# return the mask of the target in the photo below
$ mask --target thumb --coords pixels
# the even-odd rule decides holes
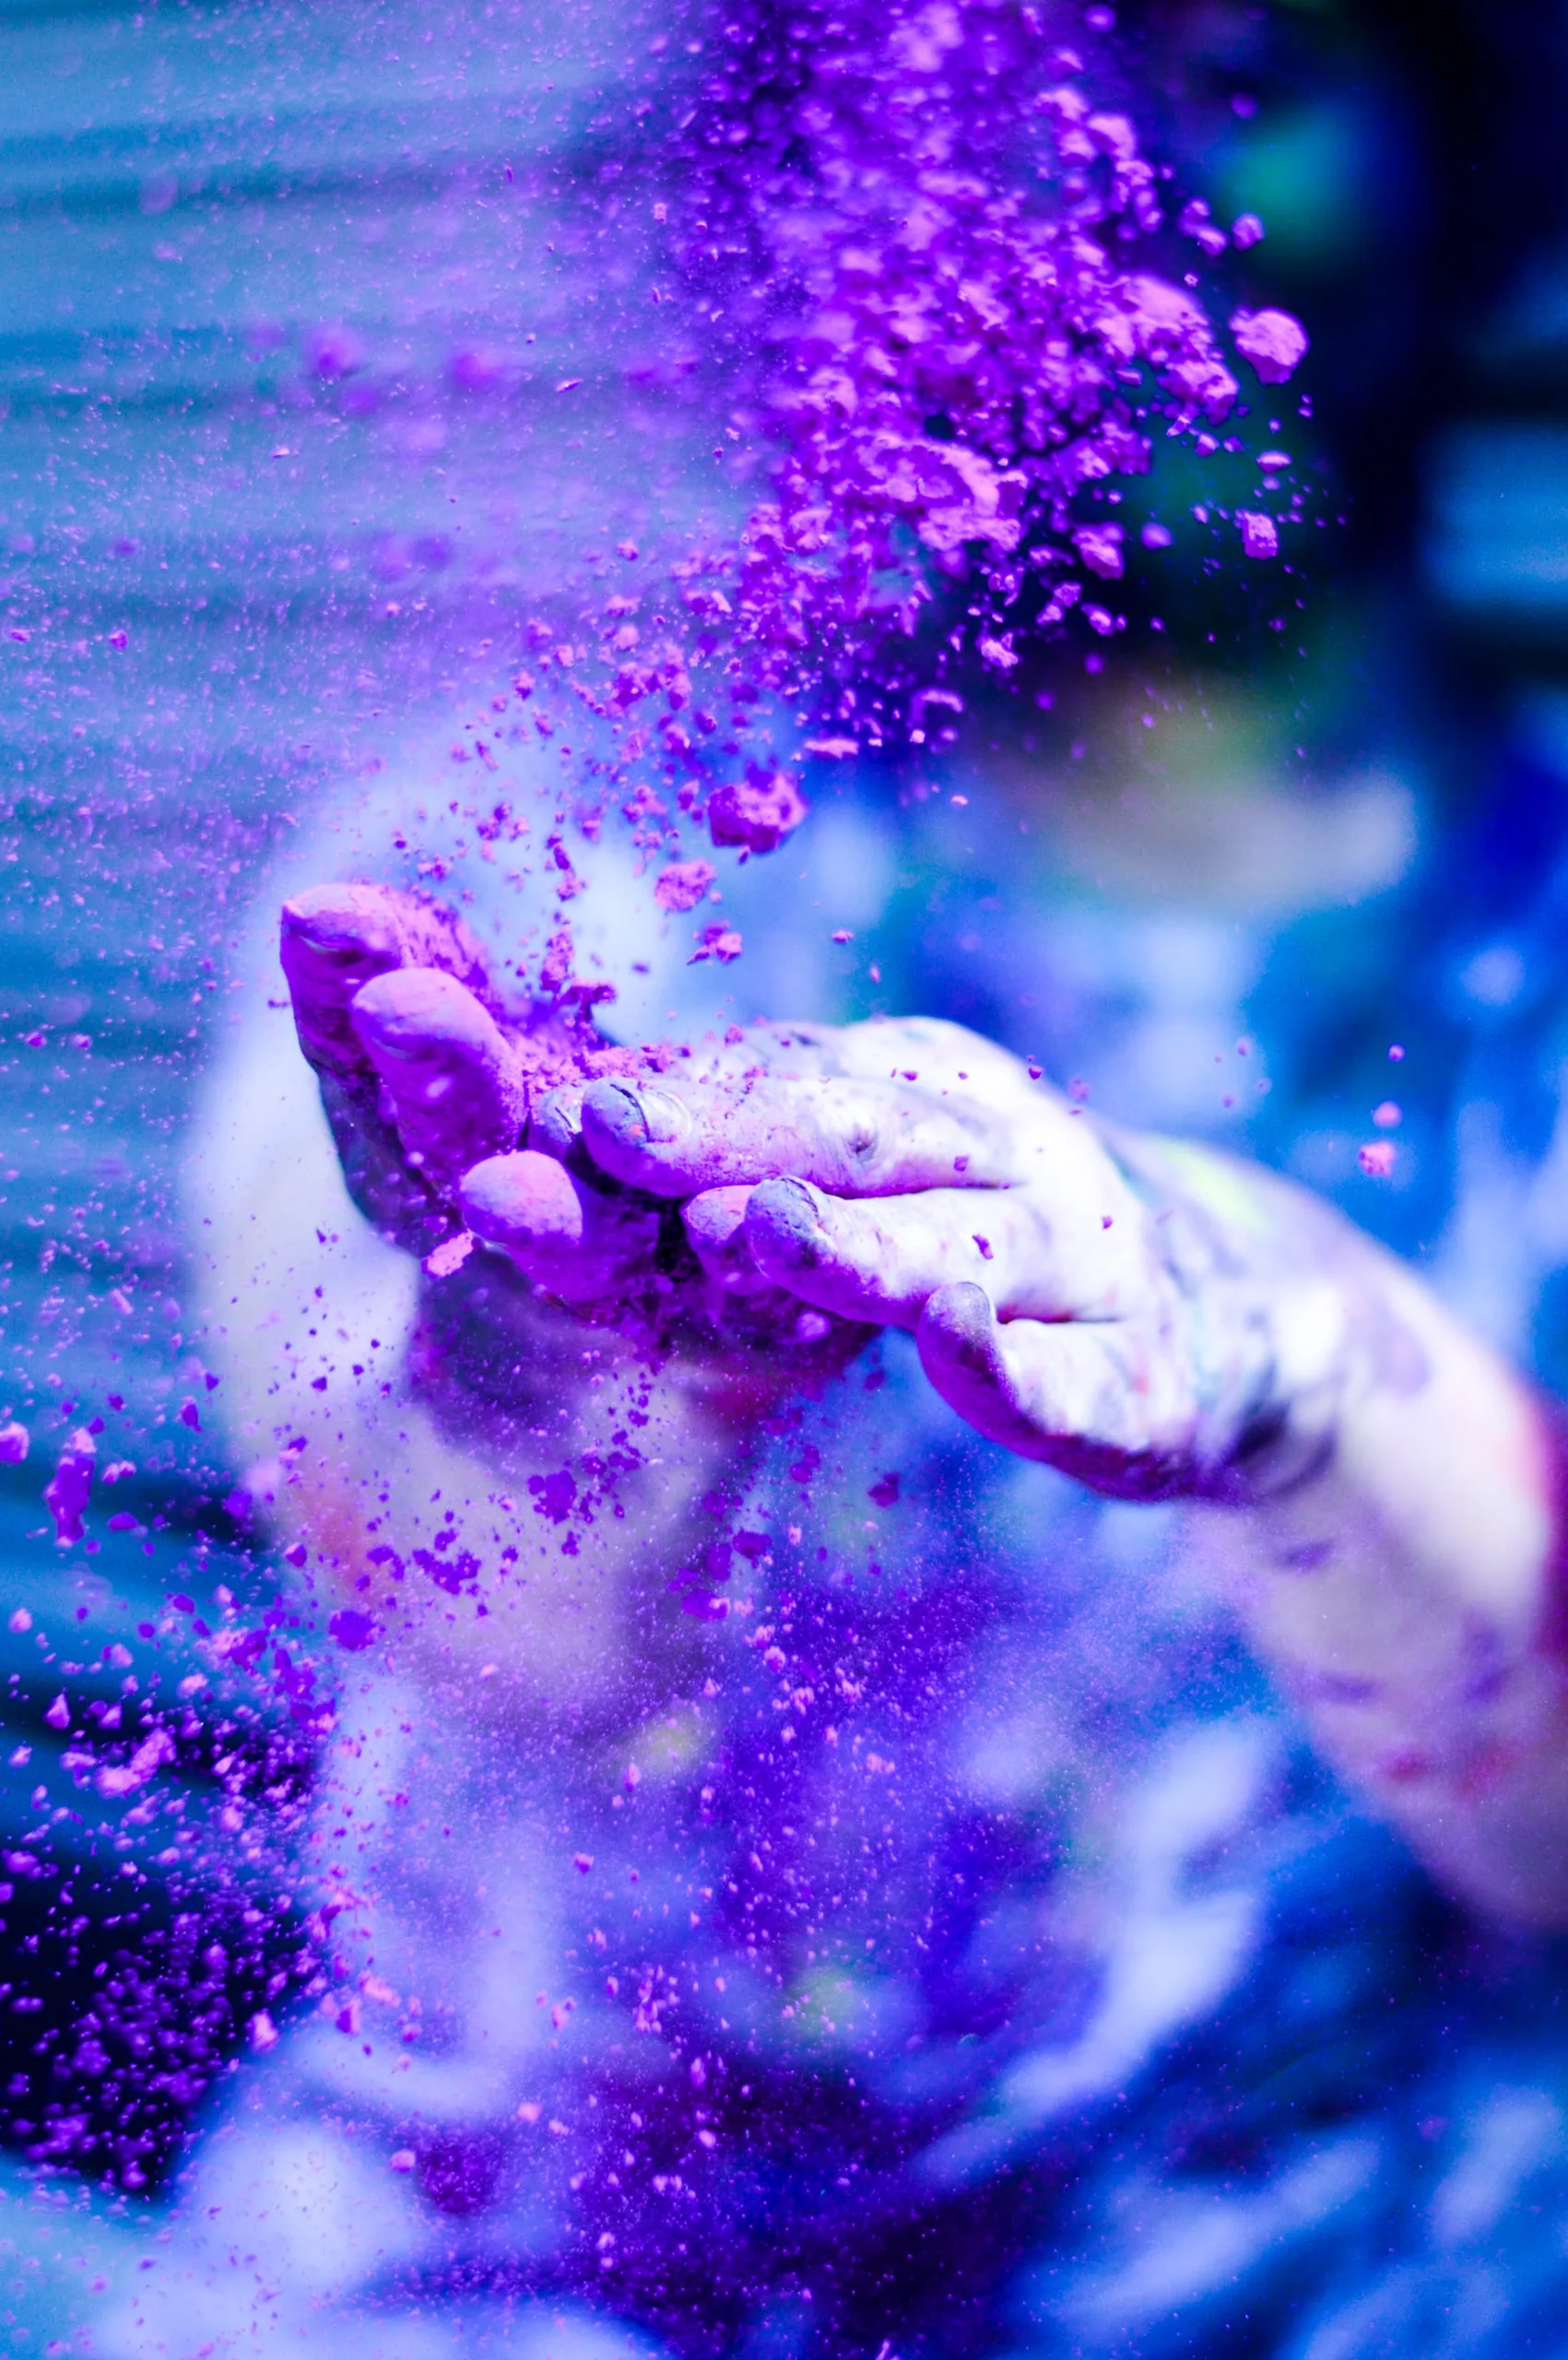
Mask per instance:
[[[1197,1406],[1172,1340],[1146,1318],[1101,1322],[998,1321],[985,1289],[969,1280],[943,1288],[927,1299],[915,1335],[922,1365],[937,1394],[977,1432],[1024,1457],[1047,1463],[1111,1496],[1146,1500],[1179,1496],[1196,1488]]]

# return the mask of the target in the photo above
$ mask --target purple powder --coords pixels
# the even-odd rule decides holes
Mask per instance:
[[[807,817],[807,805],[793,777],[782,770],[770,775],[755,764],[749,766],[745,779],[719,788],[709,804],[710,831],[715,846],[741,846],[755,854],[772,851]]]
[[[93,1437],[84,1429],[77,1429],[60,1457],[42,1495],[54,1520],[57,1540],[63,1545],[81,1541],[84,1532],[83,1516],[89,1498],[97,1455]]]
[[[1248,559],[1267,560],[1279,555],[1279,536],[1275,520],[1267,513],[1243,511],[1237,513],[1237,523],[1240,530],[1244,553]]]
[[[1271,384],[1286,382],[1307,352],[1309,342],[1306,333],[1295,317],[1280,310],[1267,309],[1253,313],[1239,311],[1232,314],[1230,323],[1238,351],[1251,363],[1262,383]]]

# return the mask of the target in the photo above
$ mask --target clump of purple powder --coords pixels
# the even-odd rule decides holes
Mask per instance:
[[[1074,613],[1102,637],[1121,623],[1101,586],[1124,578],[1124,533],[1101,504],[1111,483],[1149,471],[1156,437],[1203,436],[1232,412],[1240,388],[1174,238],[1197,235],[1209,258],[1231,242],[1197,199],[1167,223],[1161,182],[1127,112],[1097,101],[1081,58],[1034,9],[922,0],[890,9],[802,8],[784,30],[726,28],[728,49],[677,139],[678,183],[654,213],[733,396],[725,454],[763,483],[738,534],[702,537],[672,563],[655,639],[625,622],[639,602],[620,596],[585,624],[603,652],[534,644],[609,727],[618,749],[607,771],[643,850],[679,853],[683,820],[706,820],[714,845],[771,851],[806,814],[791,762],[801,749],[845,755],[925,736],[925,706],[966,653],[1004,678],[1020,663],[1020,641],[1065,629]],[[1230,318],[1235,348],[1267,384],[1283,382],[1306,350],[1306,335],[1288,313],[1264,309]],[[744,335],[720,325],[715,284],[748,324]],[[1249,217],[1232,233],[1241,247],[1263,234]]]

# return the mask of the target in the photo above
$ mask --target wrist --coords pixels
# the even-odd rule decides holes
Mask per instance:
[[[1251,1505],[1290,1492],[1316,1475],[1334,1457],[1343,1410],[1355,1383],[1361,1329],[1358,1306],[1368,1288],[1375,1249],[1329,1210],[1267,1171],[1195,1143],[1102,1130],[1108,1149],[1143,1207],[1172,1348],[1182,1355],[1192,1411],[1188,1493],[1232,1505]]]

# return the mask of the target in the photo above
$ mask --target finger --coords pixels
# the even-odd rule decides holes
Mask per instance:
[[[588,1089],[582,1106],[582,1138],[597,1164],[619,1179],[660,1196],[681,1197],[792,1174],[843,1196],[879,1196],[944,1186],[996,1186],[1015,1175],[1014,1125],[988,1107],[962,1100],[932,1099],[912,1085],[808,1075],[796,1081],[768,1076],[749,1080],[691,1081],[666,1074],[655,1081],[604,1080]]]
[[[353,1203],[384,1239],[420,1258],[452,1233],[451,1211],[417,1170],[411,1169],[395,1124],[383,1105],[374,1073],[349,1077],[327,1068],[319,1074],[320,1093],[346,1186]]]
[[[496,1013],[482,953],[460,918],[437,905],[386,887],[371,884],[329,884],[310,889],[283,903],[278,956],[289,990],[301,1050],[314,1067],[340,1073],[364,1073],[367,1060],[349,1015],[351,1004],[365,984],[405,966],[430,967],[454,975]]]
[[[526,1092],[516,1054],[488,1010],[459,981],[439,970],[408,967],[382,975],[364,987],[351,1005],[354,1032],[390,1098],[398,1131],[410,1162],[438,1186],[450,1186],[476,1162],[515,1147],[526,1115]]]
[[[683,1221],[688,1238],[703,1270],[728,1297],[752,1297],[769,1291],[770,1283],[760,1269],[748,1239],[746,1224],[747,1206],[753,1192],[745,1186],[717,1188],[695,1197],[683,1209]]]
[[[710,1034],[682,1056],[682,1081],[704,1084],[716,1081],[737,1087],[765,1073],[779,1072],[795,1080],[833,1069],[834,1047],[841,1035],[837,1028],[799,1024],[758,1023],[743,1030],[733,1026],[721,1040]],[[582,1106],[589,1081],[581,1080],[555,1087],[540,1095],[531,1107],[528,1144],[584,1174],[595,1168],[582,1140]]]
[[[1132,1498],[1171,1497],[1192,1490],[1196,1481],[1197,1407],[1167,1340],[1153,1321],[1048,1324],[1028,1320],[1001,1324],[984,1288],[963,1282],[944,1289],[927,1302],[915,1332],[922,1364],[936,1391],[975,1430],[1020,1456],[1050,1463],[1102,1493]]]
[[[999,1108],[1007,1106],[1010,1121],[1038,1119],[1051,1103],[1013,1055],[961,1027],[941,1020],[876,1020],[841,1028],[801,1021],[760,1021],[691,1044],[668,1089],[679,1096],[713,1084],[749,1095],[749,1085],[765,1079],[784,1085],[838,1080],[920,1083],[920,1095],[984,1094]],[[528,1143],[568,1162],[582,1150],[581,1114],[585,1082],[548,1092],[534,1104]]]
[[[656,1207],[584,1186],[554,1158],[526,1150],[489,1158],[464,1175],[459,1191],[459,1205],[467,1228],[485,1244],[500,1250],[530,1280],[568,1302],[603,1302],[654,1272],[662,1219]]]
[[[1141,1307],[1145,1292],[1138,1232],[1129,1219],[1106,1228],[1103,1216],[1082,1202],[1048,1200],[1026,1190],[933,1189],[912,1197],[837,1199],[796,1178],[767,1182],[749,1194],[745,1231],[757,1268],[768,1278],[818,1306],[846,1317],[914,1328],[926,1299],[944,1287],[964,1280],[983,1285],[1004,1319],[1121,1318]]]
[[[581,1080],[551,1088],[531,1103],[526,1139],[528,1148],[564,1164],[583,1177],[593,1174],[596,1169],[583,1142],[581,1126],[582,1103],[589,1083]]]

